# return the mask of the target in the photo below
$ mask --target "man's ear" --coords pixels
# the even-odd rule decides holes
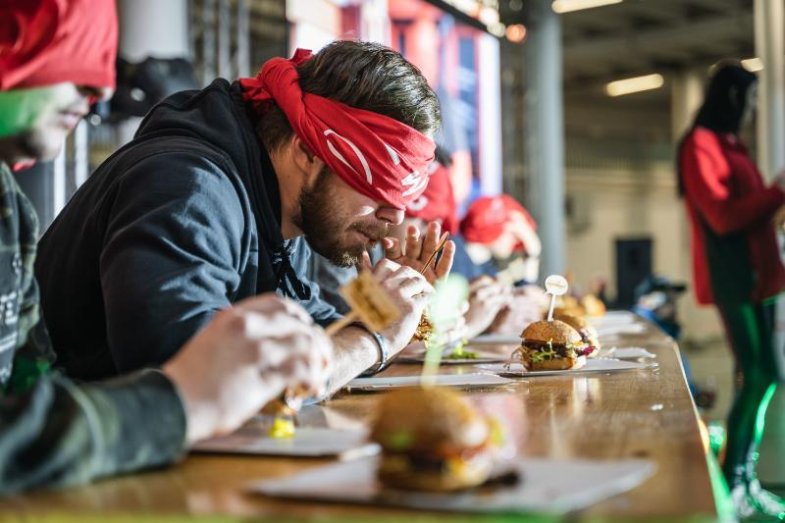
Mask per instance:
[[[291,157],[300,172],[304,174],[306,179],[306,183],[310,185],[317,177],[324,165],[323,161],[310,151],[307,145],[295,134],[292,139],[291,146]]]

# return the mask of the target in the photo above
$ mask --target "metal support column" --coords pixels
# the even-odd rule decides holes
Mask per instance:
[[[567,267],[566,254],[564,144],[561,19],[552,9],[550,0],[529,0],[528,5],[527,42],[525,49],[525,84],[526,130],[524,138],[527,172],[532,185],[526,201],[538,223],[543,246],[540,275],[545,278],[550,274],[563,274]]]
[[[217,76],[216,57],[216,0],[203,0],[202,5],[202,84],[207,85]]]
[[[755,46],[758,57],[763,61],[764,69],[760,72],[759,93],[759,108],[757,113],[758,125],[757,131],[758,163],[765,177],[770,178],[785,167],[785,93],[785,11],[783,0],[755,0],[754,7],[755,35]]]
[[[237,43],[236,60],[236,75],[240,77],[246,77],[250,76],[250,18],[251,14],[248,4],[249,0],[237,0],[237,6],[236,13],[237,17],[236,30]]]
[[[759,74],[759,101],[757,115],[757,141],[759,166],[765,177],[771,179],[785,167],[785,34],[785,8],[783,0],[755,0],[754,7],[755,39],[756,53],[763,63],[763,69]],[[785,459],[781,451],[781,443],[785,435],[785,416],[781,408],[785,401],[785,389],[780,385],[768,411],[764,436],[761,446],[758,473],[763,484],[785,485]],[[781,375],[785,376],[785,354],[782,348],[785,343],[785,330],[781,327],[785,321],[785,300],[779,298],[777,306],[775,345],[777,349],[775,358]]]
[[[142,60],[150,55],[159,58],[189,57],[188,0],[119,0],[118,7],[120,30],[119,54],[128,60],[134,62]]]
[[[218,76],[223,78],[232,79],[232,73],[231,53],[232,35],[231,11],[229,3],[229,0],[218,0]]]

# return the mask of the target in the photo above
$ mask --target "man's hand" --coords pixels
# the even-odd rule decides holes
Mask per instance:
[[[269,293],[243,301],[230,308],[216,314],[211,323],[193,338],[170,360],[163,366],[163,371],[177,387],[183,400],[187,419],[187,439],[189,444],[214,435],[224,434],[234,430],[287,388],[297,389],[299,393],[320,395],[325,388],[332,366],[332,345],[330,340],[301,307],[293,302]]]
[[[543,314],[544,300],[547,299],[543,290],[538,287],[533,285],[529,285],[521,288],[515,288],[512,292],[512,297],[509,305],[503,308],[494,321],[489,330],[491,332],[499,334],[519,335],[530,323],[543,319]]]
[[[400,265],[411,267],[419,273],[438,247],[441,239],[441,225],[437,222],[430,222],[422,239],[419,229],[412,225],[407,228],[405,240],[403,244],[396,238],[386,237],[382,242],[386,258]],[[434,261],[424,275],[428,282],[432,284],[437,280],[448,275],[452,266],[455,250],[455,244],[451,241],[447,241],[438,261]]]
[[[380,333],[387,341],[391,354],[395,354],[405,347],[413,336],[433,288],[423,276],[410,267],[400,265],[387,259],[383,259],[374,267],[373,272],[374,277],[389,294],[392,300],[402,313],[398,321]]]
[[[778,172],[774,179],[774,184],[776,184],[781,190],[785,191],[785,170],[781,170],[783,171]]]
[[[499,283],[487,276],[482,276],[471,283],[469,291],[468,309],[464,316],[466,321],[466,335],[470,338],[476,337],[490,327],[502,308],[509,305],[512,299],[512,291],[510,287]]]

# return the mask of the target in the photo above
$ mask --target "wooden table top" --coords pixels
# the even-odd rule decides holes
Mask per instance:
[[[676,345],[649,325],[646,332],[614,341],[617,345],[645,347],[657,355],[658,369],[612,373],[531,378],[500,386],[466,390],[472,401],[504,418],[511,440],[521,456],[557,458],[644,458],[654,461],[657,471],[638,488],[605,501],[575,515],[579,520],[679,519],[687,517],[712,520],[717,516],[704,445],[701,438],[697,414],[686,384]],[[192,455],[172,468],[101,481],[92,485],[55,492],[32,493],[0,501],[0,522],[29,517],[72,521],[101,513],[100,520],[141,516],[175,520],[195,515],[219,515],[226,519],[347,521],[370,520],[464,521],[501,520],[499,516],[478,517],[418,512],[397,509],[275,500],[247,493],[246,485],[257,480],[280,477],[325,464],[330,460],[201,455]],[[366,424],[379,396],[371,393],[341,393],[314,411],[330,426],[342,428]],[[396,364],[382,375],[414,375],[420,370],[417,365]],[[470,372],[471,365],[442,366],[442,372]]]

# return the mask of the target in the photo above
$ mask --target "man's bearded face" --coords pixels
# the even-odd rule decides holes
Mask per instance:
[[[295,217],[295,223],[304,233],[307,241],[314,250],[334,264],[344,267],[355,265],[368,247],[384,238],[388,233],[388,223],[376,217],[378,205],[370,199],[356,192],[325,166],[321,171],[312,186],[303,188],[299,198],[300,204],[299,215]]]

